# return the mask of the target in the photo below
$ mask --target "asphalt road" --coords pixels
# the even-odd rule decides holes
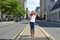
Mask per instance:
[[[28,22],[28,20],[24,20],[20,22],[16,22],[6,23],[0,23],[0,39],[11,39],[24,27],[25,27]]]
[[[51,35],[56,39],[54,40],[60,40],[60,23],[49,22],[45,21],[36,21],[36,23],[40,26]]]

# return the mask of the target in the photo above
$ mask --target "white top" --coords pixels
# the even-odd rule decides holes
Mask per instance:
[[[36,15],[33,15],[32,17],[31,15],[30,22],[35,22]]]

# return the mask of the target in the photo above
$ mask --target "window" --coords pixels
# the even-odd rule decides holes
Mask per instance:
[[[55,18],[57,18],[57,12],[55,12]]]
[[[60,10],[59,12],[59,20],[60,18]]]

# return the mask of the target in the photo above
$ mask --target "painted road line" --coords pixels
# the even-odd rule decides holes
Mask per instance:
[[[55,38],[45,31],[42,27],[38,26],[39,28],[47,38],[49,40],[55,40]]]
[[[20,36],[21,35],[25,32],[25,31],[27,28],[27,27],[29,24],[25,27],[25,28],[20,34],[18,37],[19,40]]]
[[[45,36],[44,37],[48,40],[44,34],[43,33],[41,34]],[[41,31],[38,25],[37,28]]]
[[[19,35],[26,27],[28,24],[26,24],[26,26],[22,28],[23,29],[19,31],[12,39],[13,40],[15,40]]]

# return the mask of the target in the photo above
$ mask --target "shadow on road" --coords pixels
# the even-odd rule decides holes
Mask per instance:
[[[29,35],[24,35],[20,37],[19,40],[53,40],[49,37],[47,38],[45,37],[32,37]]]
[[[55,28],[53,27],[57,28],[60,28],[60,24],[56,23],[49,22],[41,21],[36,21],[37,24],[42,27],[50,27]]]
[[[47,38],[45,37],[32,37],[29,35],[21,35],[19,39],[20,40],[47,40]]]
[[[31,35],[22,35],[19,37],[31,37]]]
[[[20,23],[23,24],[29,24],[27,23]]]

